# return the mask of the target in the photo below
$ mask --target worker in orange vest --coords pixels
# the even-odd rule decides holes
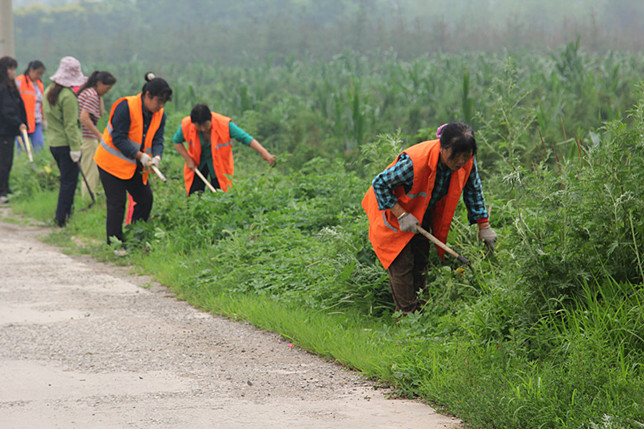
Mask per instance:
[[[469,125],[461,122],[454,122],[440,127],[437,134],[438,139],[415,144],[404,151],[386,169],[375,177],[362,202],[370,222],[369,237],[377,256],[388,273],[396,310],[404,314],[420,310],[417,295],[425,286],[430,243],[428,239],[417,233],[417,225],[429,230],[441,241],[445,243],[456,207],[462,194],[466,205],[470,224],[478,223],[479,235],[490,251],[494,249],[497,236],[490,226],[475,158],[477,147],[473,131]],[[443,250],[438,248],[439,255],[443,258]]]
[[[271,166],[275,166],[275,157],[268,151],[255,139],[232,122],[230,118],[211,111],[206,104],[201,103],[194,106],[189,117],[184,117],[173,139],[174,146],[185,160],[184,169],[184,175],[185,187],[188,195],[205,189],[205,183],[195,175],[194,171],[197,167],[206,179],[207,177],[214,188],[227,191],[231,184],[231,180],[234,170],[234,165],[231,139],[237,140],[258,152],[265,161]],[[184,142],[188,142],[188,150],[184,147]]]
[[[34,60],[29,63],[25,71],[15,79],[16,85],[24,102],[27,115],[28,136],[35,152],[44,149],[44,144],[43,129],[47,127],[43,112],[43,105],[44,87],[41,79],[45,71],[45,66],[40,60]]]
[[[146,83],[139,94],[121,98],[112,105],[108,124],[103,133],[102,139],[94,156],[105,193],[107,206],[106,228],[108,245],[113,237],[123,242],[123,220],[125,212],[126,192],[132,195],[135,205],[132,217],[133,224],[139,220],[148,221],[153,201],[153,194],[148,182],[149,171],[152,166],[159,167],[164,147],[164,131],[166,116],[163,109],[166,102],[171,100],[172,90],[164,79],[156,77],[151,73],[145,75]]]

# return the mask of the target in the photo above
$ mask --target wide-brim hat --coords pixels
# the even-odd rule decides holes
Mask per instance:
[[[83,75],[80,62],[75,57],[68,56],[61,59],[59,67],[55,74],[50,77],[50,80],[62,86],[67,87],[78,86],[82,85],[87,81],[87,77]]]

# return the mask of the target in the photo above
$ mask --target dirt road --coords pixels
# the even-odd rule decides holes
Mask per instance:
[[[127,270],[81,257],[64,255],[60,250],[39,241],[36,236],[47,234],[47,229],[0,222],[0,428],[335,428],[451,428],[459,426],[458,420],[436,414],[430,407],[415,401],[385,399],[386,391],[376,389],[356,374],[297,348],[292,348],[278,335],[261,331],[249,325],[202,313],[175,299],[169,291],[145,278],[129,274]],[[9,213],[4,207],[0,212],[0,220]]]

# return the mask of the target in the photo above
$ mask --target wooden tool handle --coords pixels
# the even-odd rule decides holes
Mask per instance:
[[[207,180],[198,168],[197,167],[193,170],[202,181],[208,186],[211,191],[216,193],[217,191],[217,189],[213,187],[211,183]]]
[[[441,248],[446,251],[457,259],[462,263],[469,266],[471,264],[469,260],[464,257],[460,255],[427,231],[418,225],[417,228],[418,232],[427,238],[435,244]]]

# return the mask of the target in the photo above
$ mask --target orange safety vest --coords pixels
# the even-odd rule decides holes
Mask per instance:
[[[233,174],[234,168],[232,145],[229,129],[230,118],[211,111],[212,120],[211,131],[210,137],[211,141],[211,153],[216,177],[223,192],[227,191],[231,184],[230,178]],[[189,116],[184,118],[181,123],[181,127],[184,138],[188,145],[187,151],[190,156],[198,166],[200,162],[202,149],[198,131]],[[184,164],[184,178],[186,191],[189,193],[191,187],[194,179],[195,173]]]
[[[19,91],[24,103],[27,116],[28,128],[28,132],[31,133],[35,131],[35,119],[36,99],[37,93],[32,80],[27,77],[24,73],[16,78],[16,83],[19,89]],[[35,82],[39,89],[44,98],[44,87],[42,81],[37,81]],[[41,115],[42,113],[42,102],[41,104]]]
[[[112,105],[108,124],[104,131],[103,136],[94,156],[94,159],[97,165],[109,173],[121,179],[126,180],[132,178],[135,173],[137,164],[135,159],[126,157],[121,151],[117,149],[112,140],[112,119],[116,107],[122,100],[126,100],[128,104],[130,116],[130,126],[128,134],[128,141],[139,151],[143,139],[143,130],[144,124],[142,112],[143,106],[141,94],[121,98]],[[165,110],[162,109],[153,114],[145,139],[143,152],[151,156],[152,141],[160,125]],[[143,170],[143,183],[146,184],[149,173],[149,170]]]
[[[414,173],[413,185],[409,192],[405,193],[403,185],[395,188],[393,192],[397,199],[400,206],[407,212],[413,215],[422,222],[424,216],[430,202],[435,181],[440,149],[440,140],[431,140],[414,145],[404,151],[412,160]],[[386,270],[413,237],[415,233],[400,231],[397,219],[389,209],[385,210],[379,209],[375,193],[371,185],[362,201],[362,206],[368,216],[370,224],[369,237],[375,252]],[[434,236],[445,244],[455,210],[471,171],[473,164],[473,157],[461,169],[452,172],[448,193],[431,210],[431,229]],[[438,253],[443,259],[445,251],[437,246]],[[399,160],[397,159],[386,168],[393,166]]]

